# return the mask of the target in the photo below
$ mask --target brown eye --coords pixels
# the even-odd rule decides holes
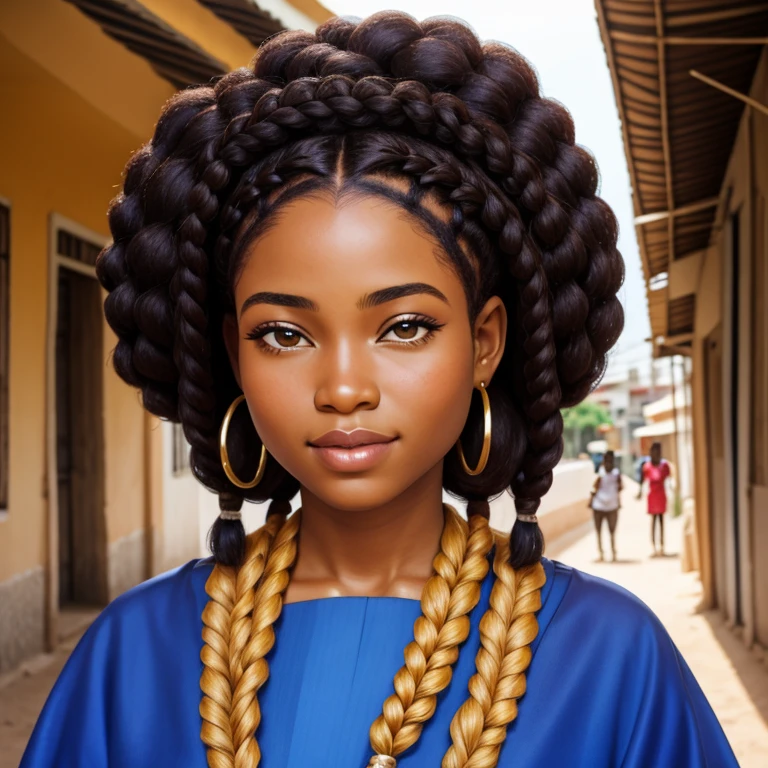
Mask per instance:
[[[255,331],[248,337],[258,341],[264,346],[271,348],[276,351],[298,349],[313,346],[300,331],[289,327],[272,327],[265,329]]]
[[[280,347],[293,347],[297,346],[301,338],[300,334],[294,331],[286,329],[283,329],[274,331],[274,337]]]
[[[443,326],[430,320],[419,318],[408,318],[393,323],[384,334],[380,337],[379,341],[399,343],[405,345],[412,345],[423,341],[427,341],[434,333]]]
[[[399,339],[406,340],[413,340],[417,335],[420,327],[417,323],[411,322],[401,322],[394,326],[392,329],[394,333]]]

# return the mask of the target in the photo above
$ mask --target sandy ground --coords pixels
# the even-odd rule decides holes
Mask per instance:
[[[634,500],[633,487],[626,492],[617,535],[619,562],[596,562],[597,548],[593,528],[587,526],[550,545],[547,555],[583,570],[616,582],[638,595],[657,613],[681,650],[717,714],[743,768],[765,768],[768,763],[768,672],[764,663],[748,650],[724,624],[716,613],[698,611],[701,589],[696,574],[681,572],[678,555],[682,529],[680,520],[667,520],[667,558],[652,558],[648,522],[642,503]],[[53,654],[36,658],[0,683],[0,768],[16,768],[36,718],[53,683],[77,640],[71,638]],[[609,552],[607,532],[604,528],[604,548]]]

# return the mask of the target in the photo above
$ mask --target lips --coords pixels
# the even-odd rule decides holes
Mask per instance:
[[[334,430],[324,434],[309,443],[313,452],[326,467],[334,472],[353,473],[371,470],[384,460],[397,438],[368,430],[360,428],[350,431]]]
[[[394,437],[385,435],[369,430],[361,428],[357,428],[350,432],[346,432],[341,430],[334,430],[326,433],[314,440],[309,441],[311,446],[321,448],[344,448],[348,449],[363,446],[382,443],[389,443],[395,440]]]

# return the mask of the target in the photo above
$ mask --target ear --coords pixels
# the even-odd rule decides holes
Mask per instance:
[[[222,331],[225,344],[234,376],[241,390],[242,387],[239,364],[239,330],[237,321],[234,314],[227,314],[224,318],[222,326]]]
[[[504,352],[507,329],[507,312],[503,302],[498,296],[493,296],[488,300],[479,313],[474,325],[474,383],[477,388],[482,381],[488,384],[491,380],[502,358]]]

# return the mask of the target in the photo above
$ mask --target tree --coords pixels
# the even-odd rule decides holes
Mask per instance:
[[[613,422],[607,409],[599,403],[585,401],[573,407],[563,409],[564,431],[564,455],[572,459],[586,450],[586,445],[597,437],[598,428],[605,425],[610,427]]]
[[[613,422],[607,409],[601,404],[589,401],[585,401],[573,407],[562,410],[565,428],[586,429],[591,428],[594,430],[603,425],[611,426]]]

